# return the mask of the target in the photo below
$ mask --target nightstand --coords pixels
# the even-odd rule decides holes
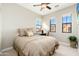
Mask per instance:
[[[46,33],[44,33],[42,34],[39,35],[46,36]]]
[[[44,32],[42,29],[42,33],[39,35],[48,36],[49,36],[49,32],[45,33]]]

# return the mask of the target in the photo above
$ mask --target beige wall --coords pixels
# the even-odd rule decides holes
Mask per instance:
[[[72,6],[71,6],[62,10],[57,11],[53,13],[53,11],[51,14],[44,16],[44,20],[43,20],[49,27],[50,18],[54,16],[56,17],[57,24],[56,25],[56,32],[54,33],[55,32],[50,33],[51,35],[55,37],[59,40],[65,41],[68,42],[68,36],[71,35],[77,35],[77,19],[76,14],[75,5],[74,5]],[[72,33],[62,33],[62,15],[70,13],[72,14]]]
[[[1,27],[2,29],[1,24],[2,26],[1,22],[2,24],[1,13],[1,3],[0,6],[0,51],[1,49]]]
[[[79,23],[78,25],[78,36],[79,34]]]
[[[36,17],[40,17],[40,16],[28,10],[27,9],[16,4],[2,4],[2,49],[7,48],[11,46],[12,46],[14,39],[15,39],[16,31],[17,28],[26,27],[34,27],[35,23],[35,21]]]

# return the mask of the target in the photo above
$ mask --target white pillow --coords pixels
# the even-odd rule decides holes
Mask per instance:
[[[21,36],[25,36],[26,34],[25,33],[25,29],[18,29],[18,35]]]
[[[26,32],[26,36],[29,36],[30,37],[34,35],[33,32],[32,28],[27,28],[25,32]]]

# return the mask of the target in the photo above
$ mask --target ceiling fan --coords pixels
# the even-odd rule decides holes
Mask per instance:
[[[33,5],[34,7],[38,6],[42,6],[41,7],[40,11],[43,11],[41,10],[48,8],[46,9],[52,10],[50,9],[52,8],[47,5],[51,3],[42,3],[37,5]]]

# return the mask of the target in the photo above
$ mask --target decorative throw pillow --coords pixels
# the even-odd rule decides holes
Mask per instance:
[[[25,33],[25,29],[18,29],[18,35],[21,36],[25,36],[26,34]]]
[[[27,28],[25,32],[27,37],[28,35],[29,37],[35,35],[33,33],[33,29],[31,28]]]

